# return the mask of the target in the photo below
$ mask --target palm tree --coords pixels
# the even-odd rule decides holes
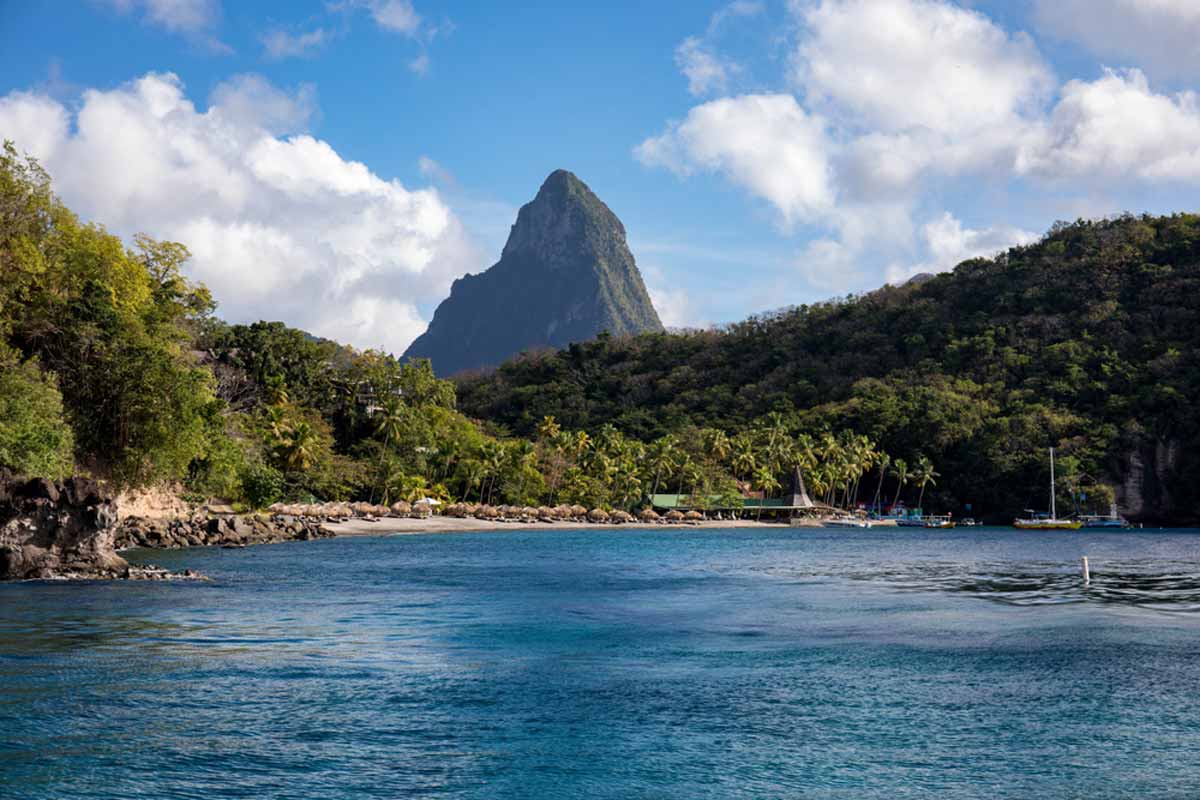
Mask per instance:
[[[891,473],[897,480],[897,486],[895,495],[892,505],[894,508],[898,502],[902,488],[909,480],[908,464],[902,459],[897,458],[893,462]]]
[[[470,458],[458,462],[458,471],[464,484],[463,499],[467,499],[472,489],[478,486],[479,490],[479,503],[483,502],[483,486],[485,474],[484,466],[478,459]]]
[[[378,413],[375,425],[375,433],[381,437],[385,446],[389,446],[399,438],[404,428],[404,408],[401,402],[394,398],[389,398]]]
[[[764,465],[759,467],[755,472],[754,481],[759,490],[763,491],[763,499],[758,508],[757,520],[761,518],[762,508],[770,494],[780,488],[780,484],[773,471]]]
[[[511,466],[519,477],[518,497],[520,502],[524,502],[528,473],[536,465],[536,450],[532,442],[522,439],[515,444],[510,452]]]
[[[878,514],[880,497],[885,475],[891,463],[891,458],[885,453],[880,452],[878,455],[879,479],[874,497],[872,503],[872,507]]]
[[[317,442],[317,435],[312,426],[306,421],[300,421],[291,427],[282,446],[282,454],[284,463],[288,470],[303,472],[310,468],[315,457],[315,449]]]
[[[654,476],[651,495],[657,494],[660,481],[663,475],[670,476],[677,465],[678,452],[675,439],[672,435],[667,434],[656,441],[650,448],[648,465]]]
[[[561,432],[561,427],[552,415],[543,416],[543,421],[539,424],[537,431],[539,439],[543,439],[550,441],[556,440]]]
[[[757,466],[757,461],[753,438],[745,433],[737,435],[732,441],[731,446],[732,456],[730,462],[734,475],[740,480],[744,480],[753,474]]]
[[[921,454],[918,458],[912,474],[913,482],[920,486],[920,492],[917,507],[921,508],[925,491],[927,485],[936,485],[936,478],[940,477],[940,473],[935,472],[932,462],[925,456]]]
[[[728,436],[724,431],[717,429],[710,429],[705,431],[703,437],[705,450],[711,459],[718,463],[723,463],[728,456],[730,451],[731,443]]]

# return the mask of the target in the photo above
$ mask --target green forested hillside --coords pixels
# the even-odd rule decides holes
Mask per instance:
[[[590,428],[607,422],[643,440],[691,424],[735,429],[771,411],[783,413],[794,433],[850,427],[877,440],[886,452],[931,455],[944,476],[936,494],[946,505],[1007,512],[1031,503],[1043,508],[1047,445],[1058,444],[1067,480],[1082,486],[1111,482],[1128,512],[1152,519],[1196,519],[1200,473],[1200,216],[1182,215],[1057,224],[1041,242],[988,259],[973,260],[926,282],[764,315],[719,330],[601,339],[556,352],[521,356],[492,373],[459,381],[460,409],[527,435],[548,412],[570,427]]]
[[[82,222],[54,196],[46,173],[6,144],[0,169],[0,467],[52,478],[79,471],[125,485],[175,481],[197,497],[223,497],[253,508],[284,499],[358,499],[378,502],[420,496],[521,505],[569,503],[637,511],[656,490],[691,494],[693,503],[737,503],[747,489],[778,495],[799,468],[814,495],[835,506],[898,500],[1000,520],[1028,505],[1046,507],[1046,446],[1060,448],[1060,508],[1105,508],[1114,487],[1127,512],[1146,520],[1192,521],[1197,518],[1200,277],[1197,217],[1131,218],[1056,227],[1042,242],[922,283],[754,318],[722,330],[595,340],[512,360],[494,373],[452,383],[436,378],[429,362],[343,347],[273,321],[231,326],[220,320],[207,290],[186,280],[186,246],[138,236],[131,247],[95,223]]]

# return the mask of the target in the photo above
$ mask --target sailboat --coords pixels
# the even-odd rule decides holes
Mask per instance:
[[[1048,530],[1075,530],[1081,528],[1083,523],[1079,520],[1067,519],[1057,519],[1056,512],[1054,458],[1054,448],[1050,447],[1050,510],[1048,516],[1027,509],[1029,516],[1024,518],[1019,518],[1014,521],[1014,527],[1021,529]]]

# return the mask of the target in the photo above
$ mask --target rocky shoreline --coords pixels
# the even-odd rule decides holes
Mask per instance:
[[[172,519],[120,518],[115,496],[98,481],[80,477],[57,481],[25,478],[0,469],[0,580],[153,580],[204,579],[194,570],[174,572],[150,564],[132,565],[117,551],[135,548],[177,548],[197,546],[239,547],[267,543],[333,537],[318,521],[282,514],[238,516],[201,513]]]
[[[138,548],[161,549],[208,546],[236,547],[290,541],[304,541],[333,537],[333,533],[325,530],[319,522],[281,514],[265,515],[196,515],[190,518],[154,519],[131,517],[121,522],[115,533],[115,549],[120,550]]]

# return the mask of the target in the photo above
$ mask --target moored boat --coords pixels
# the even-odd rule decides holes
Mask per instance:
[[[931,515],[924,517],[924,527],[932,529],[951,529],[955,527],[955,523],[950,515]]]
[[[1058,519],[1056,515],[1056,496],[1054,466],[1054,448],[1050,447],[1050,510],[1048,514],[1026,510],[1028,516],[1014,520],[1013,526],[1019,529],[1040,530],[1076,530],[1082,527],[1083,521],[1076,519]]]
[[[829,519],[824,522],[825,527],[840,528],[872,528],[872,522],[864,520],[845,518]]]
[[[1083,528],[1107,528],[1120,529],[1131,528],[1133,524],[1119,515],[1115,502],[1110,508],[1110,513],[1107,515],[1083,515],[1079,517]]]

